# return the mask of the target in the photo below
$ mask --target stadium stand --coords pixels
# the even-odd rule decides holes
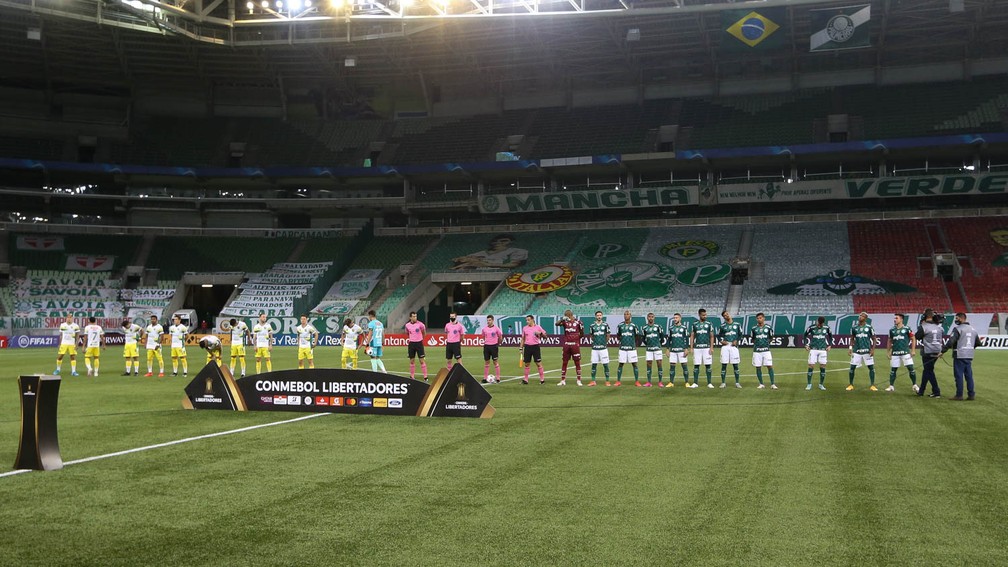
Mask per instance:
[[[808,224],[774,224],[755,227],[752,245],[750,275],[744,286],[740,310],[744,315],[763,311],[769,313],[850,313],[853,309],[854,301],[850,295],[834,295],[823,289],[815,290],[810,289],[802,294],[773,294],[767,291],[781,285],[794,283],[824,275],[835,270],[850,270],[851,264],[846,223],[812,223]]]
[[[10,238],[9,255],[11,265],[35,269],[62,270],[66,268],[67,254],[81,254],[105,256],[116,256],[112,268],[117,270],[126,267],[134,256],[142,241],[140,237],[127,237],[108,235],[74,234],[63,237],[64,250],[18,250],[16,238]]]
[[[4,157],[24,159],[57,160],[63,160],[64,141],[59,139],[15,136],[0,136],[0,157]]]
[[[999,245],[992,237],[993,231],[1008,230],[1008,218],[987,218],[944,220],[940,224],[951,244],[952,251],[956,253],[963,268],[961,283],[967,299],[969,309],[974,312],[1008,312],[1008,255],[1008,248]]]
[[[163,279],[178,279],[186,272],[221,272],[225,271],[260,272],[267,269],[275,263],[286,261],[299,239],[287,238],[224,237],[211,238],[162,236],[156,238],[151,252],[149,264],[159,269],[158,278]]]
[[[899,282],[917,288],[916,292],[854,296],[854,311],[890,313],[919,313],[928,307],[945,312],[952,308],[942,281],[932,276],[930,265],[933,249],[928,235],[927,222],[920,220],[901,220],[895,221],[848,222],[848,235],[850,246],[850,267],[853,274],[878,280]],[[919,260],[924,260],[925,270]]]
[[[404,264],[411,264],[420,259],[424,252],[434,239],[430,237],[374,237],[351,262],[349,269],[382,269],[383,274],[378,284],[367,297],[358,304],[350,316],[361,316],[383,295],[390,291],[385,282],[392,280],[393,292],[382,303],[382,320],[416,286],[397,286],[400,277],[394,271]]]

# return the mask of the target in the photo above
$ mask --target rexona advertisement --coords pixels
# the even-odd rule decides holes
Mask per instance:
[[[212,409],[238,411],[284,411],[362,414],[490,418],[496,411],[490,404],[491,394],[460,364],[455,364],[451,370],[443,369],[430,384],[400,376],[363,370],[325,369],[287,370],[258,374],[235,380],[227,367],[208,363],[186,387],[182,406],[188,409]]]

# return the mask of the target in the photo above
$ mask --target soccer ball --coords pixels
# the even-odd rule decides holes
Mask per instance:
[[[495,375],[491,374],[489,375],[488,376],[487,381],[488,383],[492,383],[496,382],[496,378]]]
[[[369,345],[365,350],[365,354],[369,356],[372,354],[372,349]]]

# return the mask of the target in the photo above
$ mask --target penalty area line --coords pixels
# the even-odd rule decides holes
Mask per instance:
[[[249,426],[236,429],[212,433],[165,442],[121,451],[64,462],[64,466],[80,464],[141,452],[217,437],[241,433],[263,428],[293,423],[332,414],[326,413],[316,413],[291,419]],[[16,469],[11,471],[0,473],[0,478],[33,471],[29,469]]]

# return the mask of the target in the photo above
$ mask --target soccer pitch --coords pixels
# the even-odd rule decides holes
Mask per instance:
[[[59,433],[65,469],[0,477],[0,565],[325,565],[348,564],[421,565],[676,565],[851,565],[880,564],[1003,565],[1008,551],[1008,353],[981,350],[974,364],[978,395],[975,402],[955,402],[950,366],[937,363],[944,400],[914,397],[904,368],[900,370],[895,393],[867,391],[867,370],[859,369],[854,392],[847,392],[847,352],[832,350],[825,391],[805,391],[805,351],[774,350],[779,391],[759,390],[744,350],[742,388],[719,389],[685,389],[637,389],[627,365],[621,388],[575,387],[572,366],[566,388],[558,388],[560,349],[544,349],[547,384],[523,386],[516,380],[488,386],[497,415],[491,420],[338,415],[268,412],[250,413],[182,410],[183,378],[122,377],[121,348],[106,350],[100,378],[71,377],[66,359],[60,396]],[[15,459],[19,430],[17,375],[52,372],[56,349],[2,351],[6,395],[0,396],[0,472],[9,471]],[[72,461],[276,422],[284,423],[81,462]],[[388,348],[384,360],[390,372],[408,372],[404,348]],[[295,367],[296,348],[275,348],[274,370]],[[318,348],[317,367],[338,367],[340,348]],[[518,377],[517,349],[504,349],[503,378]],[[464,365],[482,379],[481,350],[464,349]],[[429,349],[431,376],[443,362],[441,349]],[[193,377],[205,360],[203,352],[190,347]],[[888,384],[888,368],[879,368],[877,384]],[[715,360],[714,381],[720,383],[720,366]]]

